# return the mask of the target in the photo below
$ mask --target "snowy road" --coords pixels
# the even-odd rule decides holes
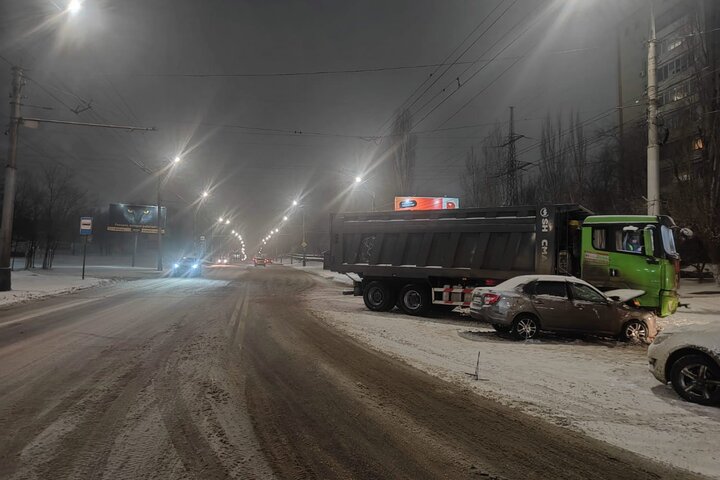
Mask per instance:
[[[0,478],[20,479],[253,478],[615,478],[694,478],[687,472],[673,469],[479,396],[466,386],[447,382],[369,348],[329,325],[320,310],[333,309],[329,294],[338,295],[340,289],[301,271],[272,266],[265,269],[238,267],[209,269],[207,278],[139,280],[0,310]]]

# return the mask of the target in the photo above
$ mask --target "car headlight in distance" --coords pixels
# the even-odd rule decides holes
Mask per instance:
[[[193,264],[192,267],[194,269],[198,268],[198,264]]]
[[[179,264],[177,263],[176,262],[173,266],[173,268],[179,268]]]

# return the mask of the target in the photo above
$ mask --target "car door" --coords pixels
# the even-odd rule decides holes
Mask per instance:
[[[561,280],[559,281],[537,281],[531,299],[532,304],[540,319],[542,329],[549,330],[563,330],[564,326],[567,322],[567,318],[571,313],[572,306],[569,300],[566,281]]]
[[[568,282],[571,298],[571,303],[573,311],[567,326],[568,330],[584,333],[599,334],[612,332],[616,313],[614,305],[603,295],[598,291],[589,285],[583,283],[573,282]]]

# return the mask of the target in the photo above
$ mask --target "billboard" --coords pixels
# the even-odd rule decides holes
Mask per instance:
[[[157,234],[157,206],[125,204],[109,204],[109,220],[107,230],[118,232],[135,232],[153,234]],[[161,222],[163,234],[166,226],[166,210],[163,206],[161,209]]]
[[[418,210],[432,210],[455,209],[459,208],[459,198],[437,197],[395,197],[395,211]]]

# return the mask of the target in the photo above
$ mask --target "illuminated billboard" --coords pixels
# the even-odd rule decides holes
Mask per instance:
[[[109,220],[107,230],[118,232],[135,232],[153,234],[157,234],[157,206],[125,204],[110,204],[109,209]],[[164,233],[166,222],[166,210],[164,206],[161,209],[161,221],[163,232]]]
[[[437,197],[395,197],[395,211],[416,210],[434,210],[455,209],[459,208],[459,198]]]

